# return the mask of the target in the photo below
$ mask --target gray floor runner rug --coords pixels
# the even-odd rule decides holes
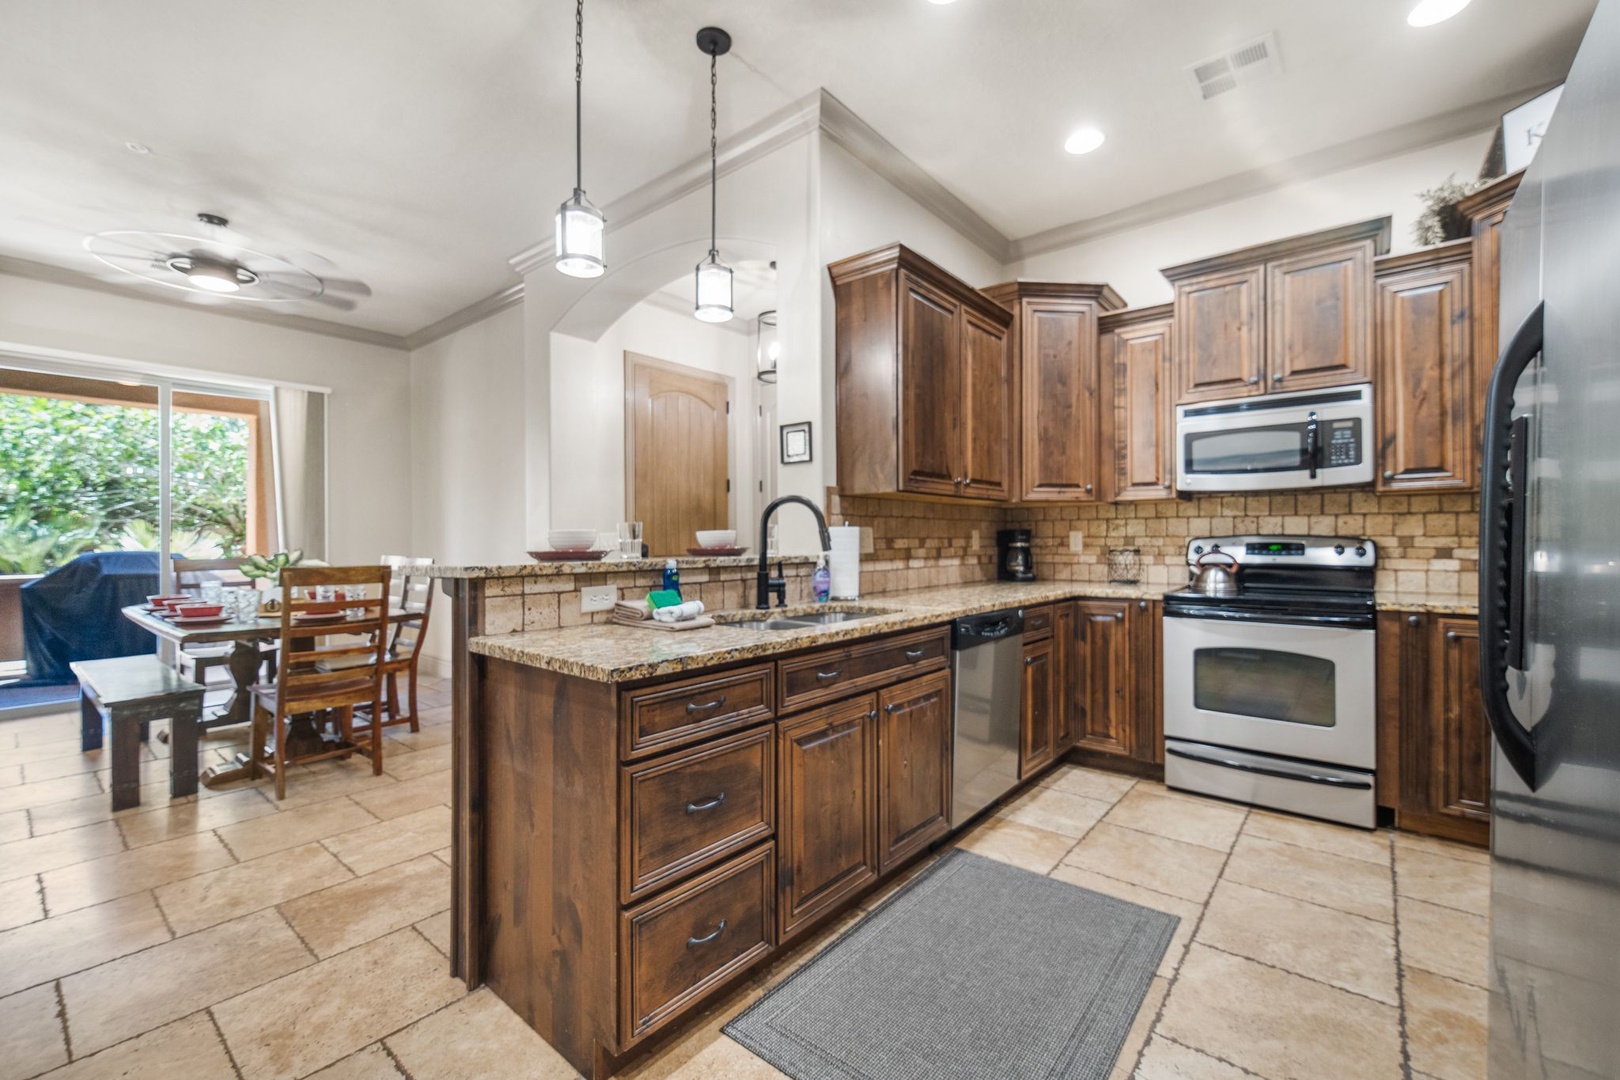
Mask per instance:
[[[795,1080],[1106,1080],[1179,921],[1176,917],[962,851],[953,850],[867,918],[725,1027],[725,1033]]]

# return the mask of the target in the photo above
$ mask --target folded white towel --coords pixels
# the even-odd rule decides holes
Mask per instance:
[[[687,621],[698,617],[704,613],[705,608],[701,601],[693,600],[681,604],[657,609],[653,611],[653,618],[658,621],[671,623]]]
[[[652,610],[646,600],[634,601],[621,600],[616,602],[614,612],[614,619],[622,621],[642,621],[651,617]]]

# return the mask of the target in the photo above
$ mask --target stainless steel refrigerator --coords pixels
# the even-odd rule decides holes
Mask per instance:
[[[1620,0],[1601,0],[1545,137],[1503,222],[1501,318],[1505,345],[1492,380],[1487,407],[1481,541],[1481,688],[1494,733],[1489,1076],[1492,1080],[1620,1079]]]

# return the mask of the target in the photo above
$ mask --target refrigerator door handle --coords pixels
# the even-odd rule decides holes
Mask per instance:
[[[1544,302],[1525,319],[1505,348],[1490,381],[1485,415],[1481,513],[1480,610],[1480,682],[1484,707],[1492,729],[1507,761],[1532,792],[1537,786],[1534,733],[1523,726],[1511,710],[1508,697],[1507,669],[1523,664],[1524,580],[1528,420],[1513,421],[1514,385],[1543,347]]]

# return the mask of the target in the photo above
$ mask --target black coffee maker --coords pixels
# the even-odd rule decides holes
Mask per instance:
[[[1031,532],[1027,529],[1005,529],[997,531],[998,561],[998,576],[1000,580],[1024,582],[1036,580],[1031,549]]]

